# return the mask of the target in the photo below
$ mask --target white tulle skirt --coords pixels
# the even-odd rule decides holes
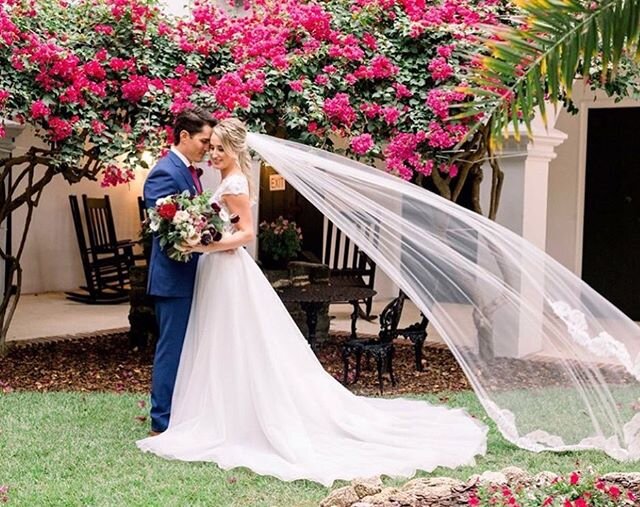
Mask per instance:
[[[138,448],[169,459],[216,462],[223,470],[244,465],[259,474],[271,475],[283,480],[307,479],[329,486],[336,480],[379,475],[411,476],[418,470],[430,471],[438,466],[455,467],[474,463],[474,456],[485,452],[487,427],[464,412],[431,405],[423,401],[400,399],[380,399],[355,396],[324,370],[277,295],[253,260],[243,248],[233,253],[216,253],[203,256],[199,262],[194,298],[176,383],[169,428],[163,434],[137,441]]]

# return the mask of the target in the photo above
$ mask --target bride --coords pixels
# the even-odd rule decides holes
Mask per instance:
[[[239,223],[227,226],[225,237],[219,242],[192,249],[205,254],[199,260],[194,297],[175,387],[169,427],[163,434],[137,441],[138,447],[168,459],[215,462],[224,469],[245,466],[260,474],[271,475],[283,480],[308,479],[329,486],[336,480],[379,475],[410,476],[418,470],[430,471],[439,466],[452,467],[473,464],[475,455],[485,453],[487,428],[463,411],[434,406],[419,400],[363,398],[352,394],[323,369],[278,296],[243,246],[252,241],[254,236],[251,208],[254,192],[251,180],[246,128],[241,121],[232,118],[221,121],[214,129],[211,141],[211,161],[223,178],[213,198],[227,213],[240,215]]]

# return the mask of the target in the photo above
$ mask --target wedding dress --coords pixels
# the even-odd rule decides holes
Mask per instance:
[[[222,469],[244,466],[260,474],[271,475],[283,480],[308,479],[329,486],[336,480],[380,475],[411,476],[418,470],[430,471],[439,466],[452,467],[474,464],[474,456],[485,453],[487,428],[462,410],[435,406],[419,400],[366,398],[354,395],[324,370],[274,290],[245,249],[240,248],[233,252],[204,254],[199,261],[193,303],[175,387],[170,424],[165,433],[136,442],[139,448],[169,459],[216,462]],[[213,197],[223,208],[221,195],[249,193],[245,176],[233,174],[223,180]]]

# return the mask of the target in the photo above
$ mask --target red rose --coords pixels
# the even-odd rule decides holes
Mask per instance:
[[[178,209],[176,203],[166,203],[158,206],[158,212],[161,217],[167,220],[172,220],[176,213]]]

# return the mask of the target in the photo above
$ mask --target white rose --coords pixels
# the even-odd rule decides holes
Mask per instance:
[[[181,232],[181,237],[185,238],[185,240],[197,234],[197,232],[194,226],[190,224],[185,224]]]
[[[178,225],[189,220],[189,214],[187,211],[183,210],[178,210],[180,211],[177,211],[173,218],[172,222],[177,225]]]

